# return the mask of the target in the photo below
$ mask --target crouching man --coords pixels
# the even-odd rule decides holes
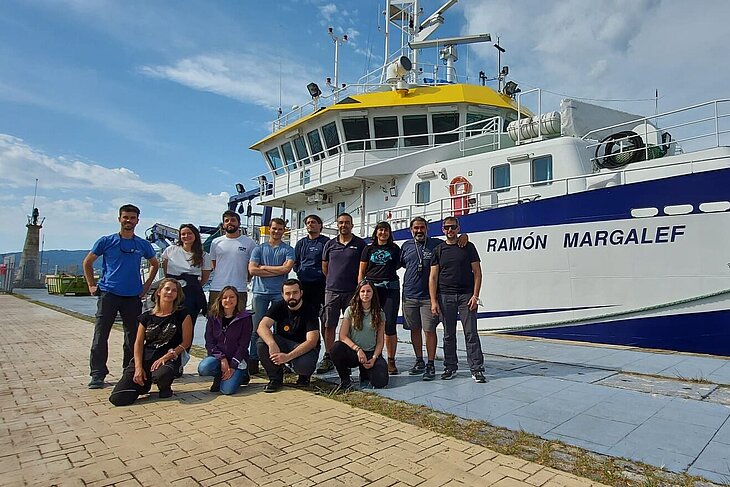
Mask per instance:
[[[282,285],[283,301],[273,303],[259,323],[258,328],[259,339],[256,345],[260,362],[267,374],[269,382],[263,390],[270,393],[278,391],[283,387],[284,367],[287,363],[299,375],[297,385],[307,386],[316,367],[320,345],[319,323],[316,309],[303,304],[301,283],[295,279],[288,279]]]

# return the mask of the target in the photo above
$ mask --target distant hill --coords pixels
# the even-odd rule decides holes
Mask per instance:
[[[63,273],[80,275],[83,273],[82,262],[85,257],[88,253],[88,250],[45,250],[42,255],[42,265],[41,272],[45,274],[51,274],[57,271]],[[0,261],[1,263],[5,256],[11,255],[15,257],[16,266],[20,263],[21,252],[15,252],[17,253],[0,254]],[[100,272],[102,260],[98,259],[95,263],[95,268]]]

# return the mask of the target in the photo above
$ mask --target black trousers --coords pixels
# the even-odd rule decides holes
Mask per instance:
[[[389,378],[386,361],[383,359],[382,355],[377,358],[375,363],[372,368],[368,369],[364,368],[360,363],[356,352],[341,341],[336,341],[333,346],[330,352],[330,356],[340,377],[341,381],[345,381],[350,380],[351,368],[355,367],[359,367],[360,377],[361,382],[365,379],[369,380],[372,386],[376,388],[380,388],[384,387],[388,384]],[[372,358],[374,351],[364,351],[368,361]]]
[[[101,292],[97,301],[97,311],[90,353],[90,376],[103,379],[109,372],[107,367],[108,351],[108,338],[117,313],[121,314],[124,332],[123,359],[122,368],[126,367],[133,358],[133,348],[138,327],[138,318],[142,311],[142,302],[138,296],[121,296],[108,292]]]
[[[149,393],[153,383],[157,384],[159,390],[163,390],[170,389],[175,378],[175,374],[180,366],[180,358],[166,363],[155,371],[151,373],[151,366],[156,359],[153,359],[144,361],[143,366],[147,378],[142,386],[133,381],[135,370],[134,360],[133,359],[125,369],[121,379],[115,386],[110,396],[109,401],[116,406],[122,406],[131,405],[141,395]]]
[[[269,347],[263,339],[259,338],[257,344],[257,350],[260,362],[266,372],[269,379],[278,382],[283,383],[284,371],[283,365],[276,365],[271,361],[270,356]],[[290,365],[296,374],[310,376],[314,373],[319,355],[320,348],[319,343],[315,348],[291,361]],[[281,352],[288,353],[301,344],[278,335],[274,335],[274,339]]]

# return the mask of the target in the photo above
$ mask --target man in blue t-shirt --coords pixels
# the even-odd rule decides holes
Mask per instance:
[[[421,217],[414,217],[410,223],[410,229],[414,239],[403,242],[401,249],[401,266],[405,268],[403,283],[403,294],[402,309],[406,326],[410,331],[412,344],[416,358],[416,364],[409,370],[410,375],[423,374],[423,380],[429,381],[435,379],[435,359],[437,344],[436,328],[440,318],[432,314],[428,287],[432,255],[435,248],[443,242],[439,239],[427,237],[428,225],[426,220]],[[423,355],[423,342],[421,330],[425,333],[428,362],[424,364]]]
[[[154,250],[149,242],[133,233],[139,221],[139,208],[130,204],[120,206],[118,219],[121,227],[120,232],[99,238],[83,262],[84,275],[91,294],[98,296],[96,317],[90,355],[90,373],[91,379],[88,385],[89,389],[98,389],[104,387],[104,380],[109,371],[106,364],[108,356],[108,336],[118,312],[121,316],[124,330],[123,361],[122,368],[126,367],[133,357],[133,349],[138,327],[138,317],[142,311],[142,297],[146,294],[157,274],[159,264]],[[102,276],[98,283],[95,281],[93,264],[100,255],[103,259]],[[147,280],[142,284],[140,268],[142,258],[147,259],[149,266]]]
[[[255,247],[251,255],[248,266],[249,275],[253,277],[252,287],[254,318],[254,328],[250,345],[249,374],[258,374],[259,359],[256,345],[258,338],[257,327],[272,303],[283,300],[281,292],[281,286],[294,266],[295,258],[294,249],[282,240],[287,225],[282,218],[272,218],[269,227],[269,239]]]

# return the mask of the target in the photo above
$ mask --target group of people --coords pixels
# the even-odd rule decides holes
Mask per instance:
[[[208,316],[205,334],[207,357],[198,364],[199,375],[214,377],[210,390],[232,395],[263,367],[269,380],[264,392],[280,391],[286,367],[298,375],[297,385],[307,386],[313,374],[337,369],[342,390],[352,389],[351,369],[358,366],[360,381],[378,388],[386,386],[390,375],[399,374],[395,359],[397,344],[396,325],[402,297],[405,328],[410,330],[416,361],[408,373],[435,380],[436,327],[440,320],[444,325],[444,369],[441,379],[452,379],[458,367],[455,332],[457,316],[461,319],[466,337],[468,364],[475,382],[485,382],[482,351],[475,324],[481,284],[481,271],[477,250],[464,234],[459,239],[459,221],[451,216],[442,222],[446,241],[429,237],[427,220],[416,216],[409,225],[413,239],[398,247],[387,222],[377,223],[370,245],[352,233],[353,219],[347,212],[337,216],[338,235],[331,240],[322,234],[322,219],[315,214],[305,217],[307,233],[293,248],[283,240],[287,222],[279,218],[271,219],[267,235],[259,245],[242,233],[239,214],[229,210],[222,214],[222,235],[212,241],[209,254],[204,252],[199,231],[193,224],[181,224],[178,244],[167,247],[161,255],[164,278],[156,284],[152,309],[143,313],[141,299],[149,291],[160,265],[151,244],[133,233],[139,219],[139,208],[126,204],[119,209],[120,232],[99,238],[83,262],[84,274],[91,292],[99,297],[90,358],[90,388],[102,388],[107,374],[108,335],[118,312],[124,328],[124,372],[109,398],[114,405],[128,405],[157,384],[160,397],[171,397],[173,380],[181,374],[192,342],[194,323],[200,313]],[[95,282],[93,264],[99,256],[103,258],[101,280]],[[149,260],[149,276],[143,283],[139,271],[142,258]],[[249,280],[251,284],[253,314],[246,311]],[[203,286],[211,275],[209,300],[204,299]],[[405,268],[402,290],[397,270]],[[423,357],[423,330],[428,361]],[[321,343],[326,351],[318,365]],[[298,279],[288,278],[293,270]]]

